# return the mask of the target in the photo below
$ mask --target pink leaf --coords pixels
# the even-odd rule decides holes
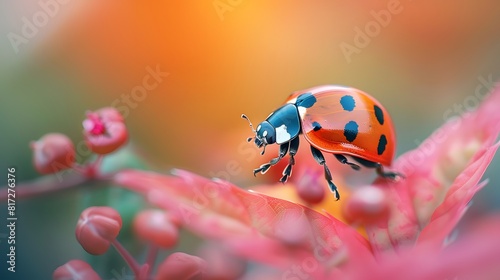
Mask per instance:
[[[168,210],[183,221],[183,226],[202,236],[225,241],[251,240],[255,243],[250,247],[243,244],[239,247],[251,250],[254,258],[268,261],[273,251],[259,249],[266,248],[258,244],[268,244],[273,241],[285,248],[299,248],[326,261],[335,257],[337,253],[348,249],[350,258],[362,259],[368,262],[374,260],[368,242],[358,233],[354,229],[332,217],[324,215],[302,205],[256,193],[243,190],[226,181],[216,180],[209,180],[186,171],[178,170],[174,171],[177,176],[168,176],[152,172],[127,170],[119,173],[114,178],[115,182],[128,188],[141,193],[153,204]]]

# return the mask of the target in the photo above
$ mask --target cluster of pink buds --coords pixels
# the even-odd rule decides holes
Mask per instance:
[[[146,263],[140,265],[117,239],[122,226],[122,218],[116,210],[110,207],[90,207],[82,212],[76,226],[76,237],[81,246],[89,253],[93,255],[103,255],[112,246],[117,250],[135,274],[135,279],[142,280],[151,279],[153,268],[156,258],[157,248],[170,249],[178,243],[178,233],[180,222],[167,212],[160,210],[145,210],[136,215],[134,222],[134,229],[138,237],[150,244],[151,250]],[[180,252],[176,252],[167,257],[159,266],[154,279],[160,280],[175,279],[202,279],[207,272],[207,263],[201,258]],[[53,276],[54,280],[71,279],[101,279],[89,264],[81,260],[71,260],[54,271]]]

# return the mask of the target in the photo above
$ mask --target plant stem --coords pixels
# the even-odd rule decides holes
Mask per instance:
[[[80,186],[86,183],[93,182],[110,180],[114,175],[114,173],[96,176],[88,177],[85,172],[70,170],[60,172],[52,175],[44,176],[28,182],[17,183],[15,187],[16,193],[16,198],[22,198],[22,199],[45,195],[60,191],[66,190]],[[5,201],[8,195],[7,185],[0,187],[0,201]]]
[[[149,277],[150,274],[151,276],[152,271],[154,268],[155,263],[159,249],[157,245],[151,244],[148,251],[145,264],[148,265],[148,271],[146,276]]]
[[[68,174],[64,173],[59,173],[56,175],[46,176],[27,182],[18,183],[15,188],[16,192],[16,197],[21,198],[28,198],[40,195],[49,194],[58,191],[66,190],[92,180],[78,172],[72,171]],[[0,193],[0,200],[3,201],[7,198],[7,186],[2,186]],[[62,175],[65,175],[63,179]]]
[[[98,155],[95,161],[89,164],[86,169],[86,176],[90,178],[98,177],[100,174],[100,166],[104,157],[103,155]]]
[[[113,240],[112,244],[125,261],[131,269],[135,275],[137,280],[146,280],[143,276],[142,269],[141,267],[128,251],[116,238],[115,240]]]

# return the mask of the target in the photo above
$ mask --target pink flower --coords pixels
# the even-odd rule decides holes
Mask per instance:
[[[75,150],[72,141],[65,135],[58,133],[51,133],[43,136],[40,140],[32,142],[30,146],[33,150],[33,163],[37,171],[43,174],[55,173],[62,170],[70,168],[73,166],[75,159]]]
[[[91,151],[98,154],[108,154],[114,151],[123,145],[128,140],[128,133],[123,118],[115,108],[107,107],[108,108],[103,108],[94,112],[88,112],[87,117],[83,122],[84,132],[84,136],[87,144]]]

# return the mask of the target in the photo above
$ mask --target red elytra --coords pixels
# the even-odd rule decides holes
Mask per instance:
[[[320,86],[295,92],[290,95],[285,103],[293,103],[299,95],[310,92],[317,100],[316,104],[306,109],[305,114],[301,116],[302,132],[309,143],[320,150],[329,153],[336,153],[357,156],[372,162],[378,162],[386,166],[390,166],[394,157],[396,145],[396,137],[393,122],[388,112],[376,99],[364,92],[354,88],[338,86]],[[357,133],[347,131],[351,125],[353,127],[357,126]],[[322,128],[316,131],[314,126],[315,122],[320,124]]]

